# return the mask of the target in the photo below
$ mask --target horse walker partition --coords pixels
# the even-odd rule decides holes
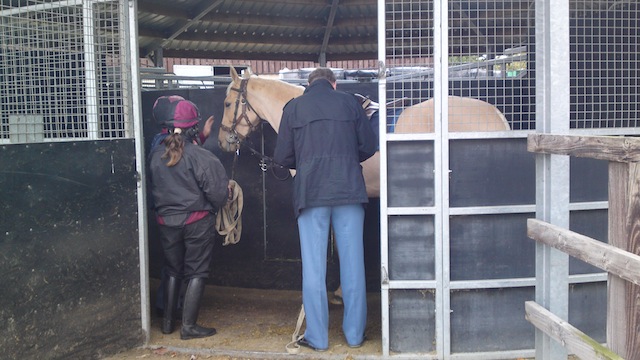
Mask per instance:
[[[528,134],[638,135],[638,38],[640,11],[637,3],[620,1],[482,0],[457,1],[379,0],[379,80],[366,84],[338,84],[346,91],[373,87],[381,104],[379,186],[380,209],[369,218],[366,231],[381,242],[374,267],[381,304],[381,350],[365,358],[456,359],[566,358],[566,350],[525,320],[525,302],[534,300],[600,343],[606,342],[607,275],[601,270],[527,239],[527,219],[536,218],[606,242],[607,236],[607,166],[598,160],[535,155],[527,151]],[[2,153],[0,183],[10,196],[0,199],[2,234],[2,287],[9,295],[0,297],[0,317],[7,326],[0,343],[8,357],[96,357],[145,343],[149,339],[152,296],[149,292],[149,273],[156,275],[153,224],[147,224],[144,173],[144,125],[153,93],[140,95],[135,50],[135,1],[68,0],[1,5],[0,76],[5,82],[0,94],[0,140]],[[264,193],[269,181],[276,195],[289,191],[285,183],[262,176],[246,185],[248,201],[254,201],[262,223],[243,230],[265,241],[245,242],[225,253],[223,276],[211,280],[218,285],[277,288],[298,287],[300,271],[295,245],[277,241],[283,235],[270,233],[274,227],[295,227],[293,220],[272,216],[288,208],[281,198],[266,209],[256,194]],[[202,109],[224,107],[222,89],[216,89],[220,103],[214,105],[207,90],[184,90]]]
[[[0,324],[0,348],[5,359],[102,358],[143,344],[148,334],[146,284],[147,272],[143,192],[139,124],[140,114],[135,39],[136,19],[135,2],[122,0],[2,1],[0,5],[0,150],[0,186],[2,190],[0,197]]]
[[[639,23],[637,4],[593,1],[516,1],[512,2],[460,1],[379,1],[379,59],[388,72],[380,82],[381,111],[394,115],[396,109],[386,109],[384,104],[403,97],[415,105],[433,97],[432,117],[435,121],[434,132],[395,133],[395,121],[381,125],[381,239],[382,356],[448,359],[566,358],[567,350],[525,320],[525,302],[533,299],[602,344],[605,340],[607,276],[599,269],[526,240],[526,219],[536,217],[598,239],[607,239],[607,167],[590,159],[538,158],[526,152],[526,135],[534,132],[621,135],[638,135],[637,42]],[[512,130],[478,129],[472,133],[452,131],[452,125],[465,122],[463,113],[470,119],[481,115],[475,110],[450,102],[451,95],[479,99],[494,105],[503,112]],[[503,32],[519,40],[510,43],[504,41]],[[509,13],[509,22],[496,15]],[[425,115],[414,119],[417,128]],[[473,23],[473,31],[462,25]]]
[[[598,269],[576,260],[561,259],[527,240],[526,219],[536,217],[549,218],[600,239],[606,239],[607,179],[606,166],[584,159],[543,163],[526,151],[526,137],[531,131],[624,134],[638,133],[634,109],[638,100],[635,82],[637,75],[633,62],[616,60],[636,58],[635,49],[626,45],[627,38],[614,38],[621,43],[609,47],[611,31],[633,31],[637,26],[637,8],[628,4],[602,8],[592,3],[575,2],[571,11],[562,12],[562,6],[548,2],[459,2],[380,1],[380,73],[378,101],[387,121],[381,121],[380,178],[382,341],[382,357],[495,359],[533,356],[536,347],[545,357],[563,353],[524,319],[526,301],[535,299],[561,313],[597,341],[605,342],[606,275]],[[232,74],[219,139],[222,149],[233,151],[263,118],[277,131],[283,98],[298,96],[303,90],[250,76],[243,78]],[[617,71],[596,71],[591,51],[611,49],[606,58]],[[501,31],[519,34],[518,44],[488,43],[483,34],[497,35]],[[475,34],[463,33],[461,22],[470,21],[470,13],[483,14]],[[590,36],[595,18],[602,22],[621,17],[634,19],[598,29],[600,36]],[[498,9],[516,16],[519,20],[505,26],[495,14]],[[572,34],[572,62],[562,56],[569,45],[569,27]],[[466,45],[448,46],[451,37],[463,38]],[[628,104],[618,109],[607,101]],[[593,84],[610,84],[594,90]],[[550,24],[563,23],[551,31]],[[404,105],[387,108],[386,103]]]

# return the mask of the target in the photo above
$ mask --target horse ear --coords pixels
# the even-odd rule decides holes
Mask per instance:
[[[248,67],[244,70],[243,77],[246,78],[250,78],[253,73],[251,71],[250,67]]]
[[[230,66],[230,73],[231,77],[234,82],[239,81],[240,81],[239,77],[234,67],[232,66]]]

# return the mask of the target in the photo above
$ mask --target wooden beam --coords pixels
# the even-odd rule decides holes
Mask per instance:
[[[640,286],[640,256],[588,237],[537,219],[527,219],[527,234],[530,238],[544,243],[588,263],[635,284]]]
[[[525,318],[537,328],[561,344],[571,353],[576,355],[582,360],[601,359],[620,360],[624,360],[622,357],[599,343],[568,323],[547,310],[533,301],[525,301]]]
[[[561,135],[537,134],[528,134],[527,150],[531,152],[582,157],[619,162],[640,162],[640,138],[629,137],[599,136],[583,136]]]

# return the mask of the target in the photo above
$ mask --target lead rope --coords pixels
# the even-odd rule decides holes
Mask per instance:
[[[300,331],[305,318],[304,305],[302,305],[300,311],[297,322],[295,331],[292,335],[292,341],[288,343],[285,347],[289,354],[295,354],[299,353],[300,349],[300,344],[299,346],[298,341],[304,337],[304,334],[300,335]]]
[[[239,243],[242,230],[242,219],[241,217],[243,209],[243,192],[241,188],[235,180],[229,180],[229,182],[233,187],[233,191],[232,196],[220,210],[216,216],[216,229],[219,234],[225,236],[223,243],[223,246]]]

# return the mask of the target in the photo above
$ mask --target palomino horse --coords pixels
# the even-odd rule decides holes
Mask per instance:
[[[249,74],[245,74],[244,78],[240,78],[232,66],[230,72],[232,80],[228,88],[224,104],[224,112],[219,133],[219,144],[222,150],[231,152],[238,150],[242,141],[258,126],[261,120],[267,121],[277,133],[279,128],[284,106],[287,102],[303,93],[304,87],[291,84],[280,80],[264,78]],[[505,117],[495,106],[480,100],[450,96],[449,101],[449,131],[497,131],[510,129]],[[434,132],[434,122],[433,99],[406,108],[401,114],[395,125],[394,133],[427,133]],[[379,197],[380,187],[379,151],[373,156],[361,164],[369,198]],[[383,116],[381,121],[385,121]]]

